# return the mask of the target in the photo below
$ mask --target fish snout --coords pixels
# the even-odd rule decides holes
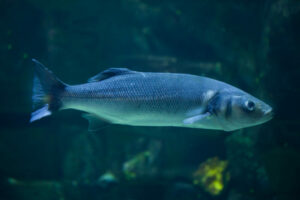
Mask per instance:
[[[273,108],[271,106],[267,106],[267,107],[264,111],[264,116],[269,120],[273,118],[274,114]]]

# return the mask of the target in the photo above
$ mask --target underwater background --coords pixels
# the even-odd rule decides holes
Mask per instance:
[[[52,1],[30,0],[0,0],[0,117],[0,200],[55,200],[83,199],[162,200],[258,200],[262,199],[279,200],[300,199],[300,116],[300,1],[294,0],[235,1],[207,0],[114,0],[107,1],[93,0],[70,0]],[[142,127],[110,125],[93,134],[87,132],[88,124],[79,111],[67,110],[30,124],[33,67],[32,58],[36,58],[43,63],[65,82],[71,84],[83,83],[92,76],[110,67],[126,67],[139,71],[187,73],[206,76],[229,83],[244,90],[270,104],[275,109],[275,117],[268,123],[232,132],[168,127]]]

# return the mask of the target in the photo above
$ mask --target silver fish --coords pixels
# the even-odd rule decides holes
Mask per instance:
[[[77,85],[68,85],[59,80],[56,76],[37,60],[33,59],[35,63],[35,73],[33,89],[33,104],[38,109],[31,114],[30,122],[32,122],[50,115],[56,111],[66,109],[74,109],[87,112],[82,116],[89,120],[89,130],[92,131],[98,130],[102,120],[115,124],[120,124],[136,126],[169,126],[210,129],[231,131],[246,127],[258,125],[263,123],[271,119],[273,115],[272,108],[262,101],[239,89],[223,82],[204,77],[186,74],[141,72],[134,71],[124,68],[111,68],[104,71],[89,79],[88,83]]]

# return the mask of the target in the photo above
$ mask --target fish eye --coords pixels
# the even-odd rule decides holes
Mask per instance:
[[[255,103],[252,101],[249,100],[245,102],[245,104],[246,108],[250,111],[253,111],[255,107]]]

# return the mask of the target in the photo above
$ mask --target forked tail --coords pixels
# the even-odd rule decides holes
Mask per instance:
[[[66,85],[61,81],[49,70],[45,66],[35,59],[31,59],[35,64],[34,72],[35,70],[33,85],[33,93],[32,97],[33,105],[33,109],[38,109],[31,113],[30,123],[31,122],[35,121],[47,116],[51,115],[53,111],[59,110],[62,105],[60,98],[61,94],[64,92]]]

